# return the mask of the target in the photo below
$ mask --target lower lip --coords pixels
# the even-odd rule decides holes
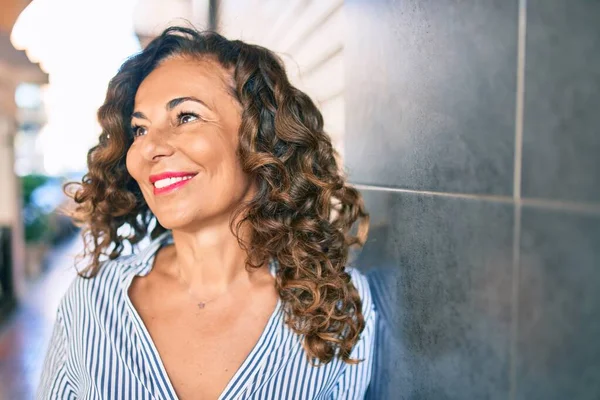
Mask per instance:
[[[193,178],[192,176],[191,178],[177,182],[168,186],[162,188],[158,188],[154,187],[154,194],[157,195],[162,195],[171,193],[175,191],[190,182]]]

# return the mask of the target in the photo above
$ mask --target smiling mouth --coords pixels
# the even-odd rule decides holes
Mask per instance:
[[[197,174],[183,174],[179,173],[175,174],[167,174],[169,173],[151,177],[151,182],[154,188],[154,194],[156,195],[169,193],[187,184]]]

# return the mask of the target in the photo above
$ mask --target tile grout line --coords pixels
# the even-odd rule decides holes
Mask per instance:
[[[522,216],[522,199],[521,195],[522,179],[522,160],[523,138],[524,110],[525,82],[526,44],[527,12],[527,0],[518,0],[518,42],[517,65],[517,76],[515,120],[515,145],[513,186],[514,210],[512,256],[512,297],[510,341],[509,360],[509,400],[515,400],[517,395],[517,368],[519,321],[519,297],[520,275],[520,251]]]
[[[514,196],[492,195],[486,195],[451,192],[443,192],[419,190],[407,189],[355,183],[349,182],[350,185],[360,190],[365,190],[377,192],[390,192],[426,195],[440,197],[465,199],[474,200],[482,200],[500,203],[518,204],[522,206],[535,207],[543,209],[581,213],[595,215],[600,215],[600,203],[581,202],[558,200],[553,200],[538,198],[520,198],[518,201]]]
[[[520,200],[520,205],[527,206],[534,206],[543,209],[551,209],[559,211],[566,211],[596,215],[600,215],[600,204],[594,203],[590,203],[566,201],[557,201],[534,198],[525,198]]]
[[[512,267],[512,293],[511,316],[512,323],[510,332],[509,367],[509,399],[512,400],[516,399],[516,390],[517,368],[516,364],[517,358],[517,341],[519,329],[519,300],[520,266],[520,252],[521,230],[521,205],[517,203],[514,208],[513,236]]]
[[[406,189],[389,187],[371,185],[361,184],[350,182],[352,186],[358,189],[374,191],[382,191],[404,193],[427,195],[443,197],[457,198],[477,200],[486,200],[504,203],[513,203],[514,199],[510,196],[496,195],[485,195],[464,193],[448,192],[442,192],[419,190]]]

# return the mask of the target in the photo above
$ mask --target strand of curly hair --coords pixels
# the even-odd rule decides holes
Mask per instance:
[[[82,227],[86,243],[83,257],[89,258],[89,265],[80,275],[90,278],[98,273],[105,258],[114,259],[120,256],[128,242],[134,245],[148,235],[154,238],[166,230],[154,219],[137,185],[126,170],[125,157],[132,140],[128,130],[135,92],[143,79],[165,58],[175,56],[215,60],[232,73],[231,94],[240,102],[243,110],[238,153],[245,172],[255,179],[258,190],[252,201],[240,206],[232,218],[232,230],[237,237],[242,226],[251,228],[251,238],[241,245],[248,251],[247,268],[259,268],[271,259],[278,260],[276,287],[286,311],[286,324],[302,338],[307,357],[315,363],[326,363],[337,357],[348,363],[359,362],[349,357],[364,327],[361,299],[346,270],[349,247],[363,245],[368,231],[368,217],[359,192],[347,184],[336,159],[337,155],[328,136],[324,133],[322,115],[308,96],[290,84],[282,62],[274,53],[262,47],[229,40],[213,32],[200,32],[188,28],[174,27],[168,29],[139,54],[127,60],[109,84],[106,99],[98,113],[102,130],[99,141],[88,153],[88,172],[71,194],[76,204],[73,216]],[[121,236],[117,231],[124,226],[130,226],[129,235]]]

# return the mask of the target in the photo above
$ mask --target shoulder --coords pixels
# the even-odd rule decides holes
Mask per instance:
[[[83,275],[77,275],[65,293],[59,305],[59,312],[66,316],[77,318],[78,315],[108,302],[110,298],[116,296],[124,286],[128,277],[132,274],[136,264],[130,262],[132,257],[129,256],[101,263],[98,273],[93,276]]]
[[[135,275],[147,273],[151,265],[153,256],[162,243],[169,239],[168,235],[163,234],[158,238],[153,240],[139,251],[133,254],[122,255],[113,260],[107,260],[103,262],[95,275],[78,275],[74,280],[63,297],[60,306],[61,312],[75,314],[85,312],[100,306],[115,305],[124,302],[128,285]]]
[[[101,263],[97,273],[93,275],[84,273],[76,276],[63,296],[59,305],[58,313],[63,316],[68,332],[69,326],[75,328],[92,317],[94,321],[102,321],[123,312],[127,303],[127,289],[134,276],[144,271],[150,261],[149,250],[153,243],[134,254],[122,255],[113,260],[107,260]]]

